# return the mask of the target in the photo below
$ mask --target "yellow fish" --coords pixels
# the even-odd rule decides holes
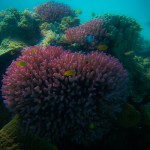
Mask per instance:
[[[13,55],[15,54],[14,51],[10,51],[10,54]]]
[[[35,12],[38,12],[38,8],[36,7],[34,7]]]
[[[148,73],[146,74],[144,75],[149,78],[150,77],[150,73]]]
[[[104,44],[100,45],[102,44],[98,45],[96,48],[99,50],[100,50],[104,51],[107,50],[108,46],[106,45],[102,45]]]
[[[69,71],[65,71],[64,76],[71,76],[75,75],[76,71],[74,70],[67,70]]]
[[[36,49],[34,48],[31,49],[33,53],[36,53]]]
[[[18,66],[22,67],[26,66],[26,62],[24,61],[18,61],[17,64]]]
[[[82,11],[79,9],[74,12],[77,14],[82,14]]]
[[[89,126],[90,129],[94,129],[95,127],[95,126],[92,122]]]
[[[96,15],[95,12],[92,12],[91,15],[93,17],[97,16]]]
[[[128,51],[123,54],[126,56],[130,55],[134,53],[134,51]]]

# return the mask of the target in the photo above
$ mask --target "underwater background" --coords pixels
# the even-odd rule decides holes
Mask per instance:
[[[55,0],[51,1],[45,0],[32,0],[28,1],[16,0],[8,1],[4,0],[0,0],[0,150],[74,150],[78,149],[87,150],[144,150],[150,150],[150,49],[150,12],[149,8],[150,4],[150,0],[128,0],[124,1],[120,0]]]
[[[143,28],[142,32],[141,32],[145,39],[150,39],[150,25],[147,24],[150,22],[150,14],[149,9],[150,1],[148,0],[128,0],[124,1],[120,0],[114,1],[116,0],[98,0],[94,1],[90,0],[83,1],[77,0],[76,1],[72,0],[57,0],[57,2],[62,2],[69,5],[73,10],[81,9],[83,13],[78,17],[81,19],[81,22],[84,22],[88,20],[92,19],[91,13],[93,12],[97,14],[98,15],[102,15],[106,13],[119,14],[126,15],[132,17],[137,20],[142,27]],[[1,0],[0,3],[0,10],[2,10],[13,7],[13,8],[17,8],[17,9],[22,11],[27,8],[28,8],[33,11],[33,8],[38,5],[42,3],[47,2],[47,0],[35,0],[22,2],[21,0],[12,0],[11,3],[9,1]]]

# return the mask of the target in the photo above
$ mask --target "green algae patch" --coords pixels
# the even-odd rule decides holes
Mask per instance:
[[[18,136],[19,138],[18,133],[19,135],[18,130],[19,127],[18,124],[19,117],[17,116],[15,116],[13,120],[12,120],[7,124],[0,130],[0,149],[5,150],[5,149],[10,150],[21,150],[21,146],[19,142],[18,144],[18,139],[19,141]]]
[[[0,48],[0,55],[2,55],[8,52],[11,54],[9,55],[14,55],[20,51],[21,50],[27,47],[27,45],[23,42],[18,40],[12,39],[6,38],[8,39],[4,39],[1,43]]]
[[[13,119],[0,130],[0,150],[57,150],[57,149],[53,144],[49,144],[48,142],[43,139],[39,138],[35,136],[33,136],[24,132],[25,130],[21,127],[20,126],[19,117],[17,114]]]
[[[139,123],[141,119],[141,115],[140,112],[135,109],[133,105],[132,107],[132,105],[127,103],[125,106],[118,119],[118,124],[122,127],[127,128],[134,127]]]

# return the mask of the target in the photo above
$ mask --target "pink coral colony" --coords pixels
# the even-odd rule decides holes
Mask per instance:
[[[125,95],[127,91],[127,82],[128,80],[127,73],[123,68],[121,63],[115,58],[109,55],[109,56],[103,53],[93,52],[86,55],[63,50],[61,47],[49,46],[47,49],[40,46],[33,46],[35,47],[30,47],[22,51],[22,55],[15,62],[14,60],[7,70],[3,80],[2,93],[6,106],[12,111],[19,114],[21,119],[21,122],[33,132],[37,133],[41,136],[50,139],[50,141],[55,142],[66,136],[72,137],[71,139],[81,143],[93,142],[97,139],[99,139],[110,130],[111,122],[116,119],[117,115],[122,109],[122,105],[125,103],[126,99]],[[93,23],[101,27],[101,20],[94,20],[91,22],[86,24],[84,28],[88,28],[88,33],[84,33],[85,32],[80,26],[78,31],[83,32],[83,37],[89,33],[99,34],[102,30],[95,30],[91,25]],[[76,73],[72,76],[64,76],[65,71],[69,70],[75,70]],[[26,62],[25,66],[21,67],[17,65],[18,60]],[[68,36],[70,32],[75,32],[75,37],[77,30],[73,29],[67,31]],[[89,128],[90,123],[94,124],[94,128]],[[72,41],[76,39],[72,38],[67,40]],[[82,42],[82,37],[80,38]]]

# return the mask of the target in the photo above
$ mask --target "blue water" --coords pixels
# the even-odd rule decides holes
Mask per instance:
[[[106,13],[117,14],[122,14],[135,18],[142,27],[143,29],[141,33],[144,37],[146,40],[150,40],[150,24],[148,27],[148,22],[150,22],[150,0],[54,0],[57,2],[62,2],[67,4],[76,10],[77,9],[81,9],[83,13],[79,16],[81,20],[82,23],[88,20],[91,20],[92,18],[91,13],[93,12],[97,14],[98,15],[102,15]],[[35,6],[48,1],[49,0],[11,0],[11,3],[10,0],[0,0],[0,10],[5,10],[5,9],[13,7],[18,9],[19,10],[23,10],[27,8],[31,9],[32,11]]]
[[[77,89],[80,88],[81,92],[79,91],[79,94],[76,91],[75,92],[72,90],[75,89],[73,85],[73,88],[71,87],[71,90],[68,88],[70,85],[67,86],[68,83],[74,80],[74,78],[70,77],[70,75],[67,76],[64,72],[65,77],[62,76],[62,79],[66,79],[67,81],[65,82],[60,80],[60,84],[64,82],[64,85],[62,87],[65,87],[63,93],[66,92],[66,86],[69,90],[67,90],[67,94],[66,93],[63,96],[60,91],[61,95],[60,96],[58,91],[58,96],[55,97],[61,97],[61,99],[64,99],[64,96],[67,100],[70,100],[70,97],[74,100],[79,99],[80,102],[80,95],[81,95],[81,102],[84,105],[85,102],[85,108],[91,105],[88,102],[85,101],[87,96],[86,96],[86,92],[81,93],[82,92],[82,88],[86,90],[83,91],[89,91],[87,89],[91,86],[92,88],[90,89],[92,91],[94,88],[98,91],[92,95],[90,92],[89,96],[90,99],[91,95],[94,97],[93,100],[95,101],[95,97],[93,95],[101,95],[96,93],[102,93],[104,89],[104,94],[100,98],[106,93],[107,95],[104,102],[108,106],[102,106],[102,114],[100,116],[102,116],[102,119],[104,118],[104,121],[98,120],[98,117],[94,115],[98,115],[94,112],[93,115],[90,115],[84,119],[82,119],[82,107],[80,108],[80,104],[78,104],[73,106],[75,108],[75,113],[74,110],[71,113],[73,112],[75,117],[74,120],[72,119],[72,115],[70,115],[70,111],[72,109],[72,104],[74,104],[74,101],[69,103],[67,101],[66,106],[64,106],[65,103],[59,106],[58,102],[58,110],[64,107],[64,110],[60,111],[58,114],[61,112],[65,112],[62,116],[64,118],[57,118],[57,107],[55,112],[55,108],[57,105],[52,109],[50,108],[50,111],[54,110],[54,115],[51,113],[50,119],[48,119],[48,124],[47,119],[49,116],[46,118],[45,115],[49,114],[49,111],[47,112],[46,107],[51,107],[51,104],[49,105],[48,103],[46,105],[42,98],[49,97],[49,89],[47,94],[42,93],[37,99],[36,96],[34,98],[34,90],[32,91],[33,88],[31,90],[33,94],[31,97],[33,97],[31,100],[31,105],[28,106],[28,96],[30,93],[26,96],[26,92],[23,91],[22,93],[20,92],[21,90],[19,89],[20,87],[23,88],[23,86],[26,81],[23,80],[28,79],[25,74],[25,77],[23,76],[21,79],[20,75],[23,75],[23,73],[19,71],[14,71],[19,73],[17,75],[19,75],[16,79],[19,79],[20,81],[23,81],[23,84],[15,84],[17,88],[14,88],[15,86],[13,85],[15,80],[12,80],[13,82],[8,84],[10,88],[14,90],[14,93],[9,94],[10,93],[8,88],[8,93],[1,90],[2,82],[5,84],[5,76],[3,77],[2,74],[6,71],[6,68],[11,64],[12,60],[15,58],[19,57],[19,59],[16,61],[17,63],[14,63],[16,65],[16,68],[18,67],[25,67],[27,63],[30,63],[30,59],[29,62],[23,61],[20,59],[22,56],[17,56],[21,54],[15,53],[15,55],[12,54],[12,52],[20,52],[19,50],[10,50],[11,47],[10,44],[8,44],[10,47],[8,48],[9,51],[3,55],[0,55],[0,121],[3,119],[4,121],[0,123],[0,130],[11,118],[12,113],[8,111],[7,109],[4,108],[4,105],[1,104],[3,99],[4,99],[5,93],[6,95],[12,95],[14,96],[19,90],[21,97],[25,97],[23,100],[25,100],[25,102],[16,102],[18,98],[14,99],[15,106],[17,104],[18,106],[16,107],[22,107],[20,112],[22,113],[27,112],[27,124],[28,124],[28,119],[30,123],[30,119],[32,124],[32,118],[33,118],[33,123],[36,122],[35,124],[39,124],[39,133],[42,127],[45,127],[45,125],[51,127],[49,124],[52,124],[52,128],[55,122],[55,120],[52,123],[51,116],[55,116],[56,113],[56,124],[57,124],[57,120],[63,120],[65,122],[62,127],[64,127],[64,124],[68,128],[66,124],[68,118],[70,118],[72,122],[70,123],[69,128],[74,124],[72,129],[66,130],[71,131],[71,133],[65,133],[68,134],[69,136],[72,135],[72,132],[74,137],[74,135],[77,129],[81,126],[81,134],[85,132],[83,136],[85,138],[85,142],[88,141],[88,138],[93,142],[93,139],[95,133],[99,133],[103,136],[103,132],[107,132],[107,126],[108,128],[111,127],[110,136],[106,135],[106,138],[104,133],[104,138],[99,140],[98,143],[95,143],[99,145],[100,144],[101,149],[108,150],[109,148],[113,150],[150,150],[149,145],[150,144],[150,137],[148,135],[150,135],[150,115],[148,114],[150,111],[147,110],[150,108],[150,96],[149,96],[149,91],[150,91],[150,72],[148,68],[150,68],[150,50],[148,46],[145,44],[148,48],[142,49],[145,41],[141,45],[141,47],[135,51],[134,46],[138,46],[133,44],[133,46],[130,46],[130,44],[135,43],[136,40],[132,40],[130,35],[130,40],[126,40],[127,38],[124,37],[120,40],[119,34],[116,36],[119,40],[115,43],[115,40],[110,36],[110,33],[104,36],[98,36],[90,33],[86,35],[86,37],[83,40],[84,45],[80,45],[80,43],[75,42],[70,43],[65,41],[64,43],[61,40],[63,40],[63,36],[61,36],[61,32],[57,31],[56,34],[60,36],[56,36],[56,39],[49,44],[56,46],[62,44],[63,48],[67,50],[72,50],[73,52],[76,52],[76,50],[80,50],[81,56],[85,57],[80,57],[83,58],[88,58],[90,55],[84,55],[90,52],[90,51],[97,50],[97,51],[103,51],[103,53],[99,53],[102,54],[101,57],[97,57],[98,59],[94,60],[95,63],[97,60],[100,60],[100,62],[103,62],[103,55],[107,58],[108,57],[112,59],[110,55],[107,56],[107,54],[112,54],[112,56],[116,57],[114,59],[118,58],[121,63],[123,64],[124,67],[129,72],[129,96],[127,97],[126,92],[124,94],[122,97],[120,97],[120,91],[126,91],[126,90],[122,90],[123,87],[119,88],[121,84],[122,86],[127,87],[126,83],[120,83],[120,82],[128,80],[128,77],[122,78],[121,80],[116,78],[115,80],[115,74],[112,75],[113,78],[108,79],[110,81],[110,85],[113,80],[114,83],[112,83],[113,86],[110,86],[110,89],[108,84],[108,90],[106,85],[106,92],[105,89],[103,88],[103,83],[105,81],[106,78],[109,78],[109,74],[111,74],[111,68],[118,66],[120,67],[121,65],[116,63],[120,63],[118,61],[114,61],[114,65],[110,67],[110,70],[108,69],[108,75],[107,75],[107,70],[106,73],[103,71],[99,73],[97,67],[101,66],[107,69],[107,64],[109,64],[109,61],[106,62],[106,67],[105,64],[101,64],[98,66],[95,65],[92,69],[90,69],[93,59],[85,59],[85,62],[83,61],[86,66],[89,63],[89,68],[87,68],[87,71],[92,70],[92,72],[86,73],[85,68],[83,68],[83,74],[87,74],[87,76],[91,76],[91,74],[94,74],[93,76],[96,76],[95,74],[98,72],[97,78],[101,78],[101,75],[104,72],[104,80],[102,79],[102,85],[101,80],[97,82],[94,77],[91,81],[87,78],[87,83],[89,82],[89,86],[86,87],[86,75],[83,76],[83,87],[82,87],[82,82],[80,83],[80,77],[77,81],[81,86],[77,87]],[[142,26],[141,34],[144,37],[144,39],[150,41],[150,0],[52,0],[56,2],[61,2],[70,6],[73,10],[81,10],[83,12],[77,16],[80,18],[82,24],[87,21],[92,20],[92,13],[96,14],[98,16],[103,15],[107,13],[111,14],[125,15],[134,19]],[[34,7],[49,1],[51,0],[0,0],[0,11],[8,9],[8,8],[15,8],[21,11],[23,11],[28,8],[30,10],[34,12]],[[27,82],[27,88],[24,86],[24,89],[27,90],[34,86],[32,83],[31,86],[28,84],[28,81],[33,81],[35,82],[39,80],[40,82],[37,83],[38,86],[35,86],[35,96],[39,89],[41,88],[44,92],[46,88],[44,86],[47,86],[48,81],[42,81],[43,83],[46,83],[46,85],[39,87],[39,84],[41,84],[41,79],[39,79],[39,75],[36,78],[36,74],[39,73],[38,67],[34,67],[34,63],[32,68],[32,62],[28,72],[30,73],[30,68],[31,68],[31,74],[29,74],[29,79]],[[111,117],[118,118],[115,116],[115,113],[118,114],[120,112],[121,109],[120,106],[122,106],[121,98],[127,97],[127,104],[129,108],[127,108],[127,111],[129,112],[123,111],[123,115],[125,114],[125,116],[120,116],[123,117],[123,120],[119,120],[123,124],[126,124],[122,126],[117,124],[117,126],[111,127]],[[59,150],[76,150],[81,148],[74,147],[74,144],[71,145],[72,147],[70,148],[70,143],[67,143],[71,139],[68,139],[68,137],[65,137],[64,141],[61,141],[57,146],[60,148]],[[48,32],[44,35],[44,29],[39,38],[35,38],[35,44],[41,44],[43,42],[43,39],[46,39],[46,35]],[[112,101],[109,102],[109,98],[111,99],[111,96],[113,95],[113,92],[111,92],[112,87],[118,87],[116,93],[117,98],[112,98],[113,101],[116,102],[113,104]],[[55,85],[55,81],[59,80],[57,79],[57,73],[56,73],[56,80],[55,77],[53,78],[53,75],[51,79],[51,74],[54,74],[50,72],[50,79],[48,79],[51,82],[49,87]],[[96,121],[100,121],[100,127],[102,123],[102,131],[99,130],[95,132],[93,120],[95,121],[96,126],[99,126]],[[21,40],[22,43],[24,34],[20,34],[22,36],[22,39],[18,36],[19,38],[17,39],[17,36],[10,35],[10,41]],[[89,112],[92,114],[91,110],[97,110],[96,105],[94,109],[91,109],[95,105],[95,102],[90,103],[92,104],[92,107],[86,112],[83,111],[83,114],[89,114]],[[45,68],[42,66],[43,64],[49,64],[49,61],[43,59],[44,63],[39,63],[40,58],[35,65]],[[62,70],[64,69],[66,72],[73,70],[73,75],[75,76],[78,72],[76,73],[76,69],[71,68],[71,70],[66,70],[65,66],[64,68],[62,67]],[[32,38],[31,41],[30,38],[27,37],[26,40],[24,41],[27,42],[27,46],[31,46],[30,42],[32,43]],[[37,110],[35,106],[31,106],[35,104],[32,104],[32,101],[40,100],[38,102],[39,106],[37,105]],[[35,53],[36,48],[31,49],[32,50],[33,56],[35,55],[36,58],[40,53]],[[78,122],[84,120],[86,121],[86,118],[91,117],[87,123],[81,123],[80,122],[78,126]],[[86,133],[87,128],[90,128],[89,132],[93,130],[94,132],[91,134],[90,132],[89,135],[91,134],[91,137],[85,135],[88,135],[88,132]],[[2,41],[6,38],[9,40],[9,37],[6,37],[1,34],[2,36],[0,45],[2,45]],[[43,76],[46,74],[47,77],[47,70],[45,70],[41,74],[43,74],[42,79],[43,80],[49,77],[43,78]],[[75,95],[75,99],[72,97],[68,93],[68,92],[70,90]],[[76,109],[78,113],[78,106],[79,106],[79,113],[81,112],[81,117],[79,116],[80,114],[76,115]],[[55,128],[57,128],[58,126],[52,129],[48,134],[51,133],[51,137],[54,129],[55,134]],[[102,89],[102,92],[99,92],[99,88],[96,87],[98,83],[100,83],[100,91]],[[35,116],[35,121],[31,113],[35,111],[36,116]],[[95,85],[93,86],[90,85],[91,82],[93,80]],[[4,143],[1,142],[1,136],[0,134],[0,146]],[[135,125],[132,125],[132,120],[135,121]],[[60,127],[58,128],[58,132],[61,133],[59,129],[64,129]],[[34,22],[31,29],[35,28]],[[32,30],[29,30],[29,33],[38,33],[36,32],[30,32]],[[26,114],[23,114],[25,117],[22,119],[24,121],[23,119],[26,119]],[[148,149],[144,149],[148,143]],[[1,91],[4,93],[3,98],[2,97]],[[140,144],[142,148],[137,149]],[[25,65],[18,65],[23,62]],[[50,95],[50,100],[54,97]],[[42,117],[40,119],[37,119],[38,121],[36,121],[36,118]],[[143,54],[142,57],[139,57],[140,54]],[[107,112],[103,111],[105,109],[109,111]],[[67,119],[65,117],[67,115],[69,116]],[[108,123],[107,123],[107,115],[108,115]],[[99,97],[96,100],[100,101]],[[76,119],[79,116],[79,121]],[[42,122],[39,121],[43,119],[44,121]],[[27,144],[21,139],[21,141],[24,143]],[[5,150],[0,147],[0,150]],[[49,27],[51,29],[52,26],[49,25]],[[54,93],[55,93],[55,86],[54,86]],[[56,29],[58,24],[55,25]],[[23,108],[24,104],[27,105]],[[103,146],[106,147],[105,149],[103,149]],[[12,29],[11,25],[9,29]],[[105,48],[99,48],[101,46]],[[66,53],[69,56],[70,53]],[[32,75],[32,69],[33,69],[33,75]],[[35,71],[35,77],[34,77],[34,71]],[[39,90],[39,93],[41,93],[41,90]],[[1,116],[5,116],[1,119]],[[130,120],[131,120],[131,126],[130,126]],[[104,124],[106,124],[106,130]],[[51,130],[51,128],[48,128],[48,130]],[[112,144],[113,148],[110,148]],[[92,150],[98,150],[94,148]],[[135,107],[133,110],[132,106]],[[122,41],[125,39],[124,43]],[[7,45],[6,42],[3,43]],[[78,64],[78,59],[76,64]],[[57,71],[57,66],[56,66],[56,71]],[[37,68],[38,73],[36,73]],[[33,80],[33,78],[38,80]],[[76,80],[75,80],[75,85],[76,85]],[[26,97],[27,97],[27,102],[26,102]],[[121,100],[117,102],[116,100]],[[99,110],[99,105],[98,105],[98,110]],[[37,112],[39,111],[39,116]],[[25,93],[23,96],[22,93]],[[77,96],[74,93],[77,93]],[[31,149],[27,149],[26,150],[31,150]],[[33,37],[29,35],[29,37]],[[44,58],[44,54],[42,56]],[[50,59],[50,63],[52,60]],[[63,61],[65,65],[65,61]],[[55,62],[51,64],[55,64]],[[120,72],[118,76],[120,76]],[[10,77],[14,77],[10,75]],[[114,120],[112,120],[114,124]],[[44,133],[46,130],[44,129]],[[54,137],[58,135],[54,135]],[[81,137],[77,135],[77,137]],[[97,55],[99,54],[96,52]],[[126,34],[129,32],[126,32]],[[138,53],[138,50],[140,53]],[[64,60],[61,58],[61,60]],[[61,66],[61,64],[58,65]],[[70,80],[70,78],[73,80]],[[145,81],[148,81],[147,83]],[[44,87],[44,90],[42,88]],[[77,109],[75,108],[77,106]],[[42,110],[44,108],[44,111]],[[40,111],[38,109],[41,109]],[[68,109],[67,111],[65,109]],[[69,112],[69,115],[67,114]],[[66,122],[64,120],[67,120]],[[15,30],[16,35],[16,30]],[[128,49],[129,44],[129,49]],[[72,55],[73,53],[71,52]],[[149,58],[144,58],[149,57]],[[145,65],[144,60],[145,60]],[[81,62],[82,67],[82,62]],[[48,65],[46,66],[45,69]],[[12,72],[13,75],[14,73]],[[109,91],[110,91],[110,96]],[[66,96],[69,95],[68,97]],[[62,115],[58,116],[59,117]],[[41,150],[46,150],[46,149]],[[118,72],[116,74],[118,74]]]

